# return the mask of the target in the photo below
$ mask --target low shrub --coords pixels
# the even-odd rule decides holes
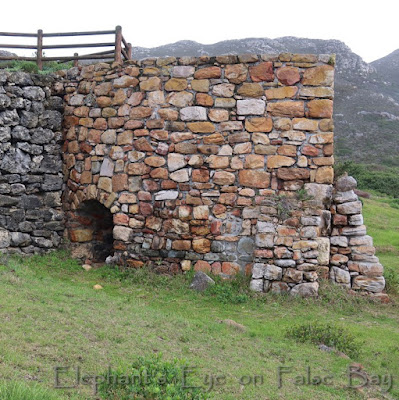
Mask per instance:
[[[299,342],[304,343],[306,342],[318,344],[323,344],[327,346],[332,347],[344,353],[353,358],[357,357],[360,352],[361,344],[353,335],[342,328],[331,324],[323,324],[315,322],[310,323],[305,323],[289,328],[286,332],[286,337],[295,339]]]
[[[164,361],[161,354],[147,358],[141,357],[134,361],[127,370],[118,369],[117,371],[112,371],[112,375],[110,379],[104,373],[105,381],[98,386],[98,392],[103,400],[124,400],[137,399],[143,400],[148,399],[155,400],[159,399],[164,400],[200,400],[209,398],[204,394],[200,387],[196,387],[189,373],[185,373],[185,368],[188,368],[187,364],[183,361],[175,359],[172,361]]]

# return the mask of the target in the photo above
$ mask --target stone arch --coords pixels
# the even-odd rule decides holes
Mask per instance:
[[[81,259],[84,261],[88,259],[95,263],[99,263],[104,262],[107,257],[113,254],[113,216],[109,209],[95,199],[89,199],[81,202],[75,210],[70,211],[66,224],[69,239],[71,243],[73,257]]]

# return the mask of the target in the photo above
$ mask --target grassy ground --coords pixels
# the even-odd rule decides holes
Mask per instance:
[[[197,368],[193,376],[197,383],[206,386],[203,381],[207,375],[225,377],[225,382],[209,391],[210,399],[365,399],[369,398],[388,399],[399,398],[399,314],[396,302],[386,305],[372,303],[364,299],[351,297],[337,288],[325,285],[319,300],[303,300],[271,296],[253,297],[243,291],[241,297],[234,297],[227,283],[213,293],[200,294],[187,290],[188,278],[182,276],[172,279],[139,273],[126,276],[108,267],[86,272],[65,253],[59,252],[43,257],[3,260],[0,270],[0,375],[3,384],[0,388],[0,400],[17,399],[93,399],[92,388],[83,385],[71,390],[53,388],[55,366],[81,367],[81,374],[101,374],[110,366],[124,369],[137,357],[162,353],[166,361],[176,357]],[[365,205],[366,222],[378,248],[382,263],[398,270],[399,237],[398,232],[399,210],[392,208],[382,200],[366,200]],[[300,343],[285,337],[287,329],[293,325],[307,322],[329,323],[354,335],[360,343],[360,355],[352,359],[338,353],[321,351],[316,344]],[[360,363],[369,376],[393,374],[393,388],[388,392],[382,392],[387,384],[373,385],[360,389],[348,388],[347,369],[354,363]],[[327,384],[295,384],[294,377],[307,375],[307,367],[311,367],[311,377],[332,375]],[[292,372],[283,376],[282,387],[278,388],[277,369],[283,366],[292,368]],[[245,332],[219,321],[230,318],[246,327]],[[61,375],[62,384],[73,383],[74,370]],[[99,283],[105,289],[97,291],[92,288]],[[255,374],[257,384],[253,384]]]
[[[399,209],[397,199],[393,199],[386,197],[382,197],[374,194],[371,199],[363,199],[365,222],[368,234],[372,236],[377,250],[377,254],[385,268],[385,273],[389,285],[391,280],[398,279],[399,273]],[[399,284],[399,281],[395,283]]]

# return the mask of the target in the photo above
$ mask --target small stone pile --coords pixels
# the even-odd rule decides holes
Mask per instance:
[[[373,247],[373,239],[366,234],[366,227],[363,222],[362,208],[362,204],[354,190],[358,184],[353,177],[345,176],[337,180],[333,194],[332,217],[332,221],[333,227],[330,240],[331,244],[330,275],[331,280],[345,287],[374,293],[378,293],[382,292],[385,286],[385,280],[383,276],[383,266],[379,263],[379,259],[375,255],[375,247]]]
[[[51,76],[32,75],[21,72],[10,72],[0,69],[0,251],[11,253],[40,253],[55,248],[60,244],[64,229],[63,214],[61,207],[62,173],[62,162],[60,144],[62,137],[61,131],[63,103],[62,98],[51,94],[51,90],[55,78]]]

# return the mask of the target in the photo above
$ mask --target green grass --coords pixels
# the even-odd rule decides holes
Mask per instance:
[[[381,262],[385,268],[385,276],[387,280],[387,285],[390,290],[397,293],[399,290],[399,209],[396,205],[396,199],[394,199],[380,195],[373,195],[371,199],[363,199],[365,220],[368,234],[373,237],[374,244],[377,250],[377,254]]]
[[[51,61],[43,62],[43,69],[39,70],[36,62],[30,61],[12,60],[14,61],[7,61],[0,63],[0,68],[7,69],[10,71],[21,71],[29,73],[49,74],[57,71],[71,68],[73,66],[73,62],[62,63],[55,61]]]
[[[180,360],[195,368],[192,378],[196,385],[207,388],[210,382],[216,383],[208,394],[210,399],[316,399],[399,399],[399,316],[397,298],[393,295],[394,302],[386,305],[352,296],[337,286],[322,285],[320,299],[294,299],[286,296],[254,295],[246,290],[247,281],[243,279],[236,282],[217,282],[217,288],[202,294],[188,290],[190,275],[173,277],[156,276],[144,270],[129,273],[106,267],[86,272],[63,251],[42,257],[36,256],[30,258],[4,257],[0,269],[0,400],[37,399],[94,399],[92,383],[72,389],[54,389],[54,367],[70,367],[70,371],[60,374],[60,384],[73,384],[76,367],[80,367],[81,375],[102,375],[110,365],[112,370],[128,372],[132,365],[140,365],[139,356],[148,359],[162,352],[164,361]],[[399,210],[390,206],[389,199],[373,198],[364,202],[365,218],[369,233],[374,237],[380,259],[387,269],[399,271]],[[290,327],[316,324],[330,326],[333,332],[344,332],[361,344],[358,355],[350,354],[352,358],[343,357],[340,352],[322,352],[316,343],[300,342],[286,336]],[[361,363],[369,375],[394,375],[393,388],[387,393],[383,393],[377,384],[360,390],[348,388],[347,369],[353,362]],[[293,382],[296,376],[306,376],[308,366],[312,376],[333,375],[332,385],[300,385]],[[290,367],[292,372],[283,375],[282,388],[278,387],[277,371],[279,367]],[[245,326],[245,331],[221,322],[227,318]],[[98,283],[105,289],[97,291],[92,288]]]

